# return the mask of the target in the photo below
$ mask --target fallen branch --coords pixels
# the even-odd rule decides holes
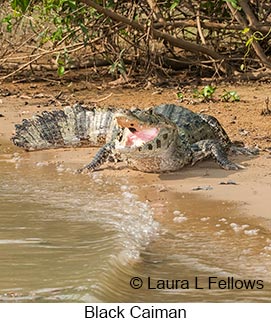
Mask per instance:
[[[204,20],[206,21],[201,21],[201,27],[205,29],[218,30],[234,30],[241,31],[244,29],[241,25],[237,24],[227,23],[221,23],[209,21]],[[197,22],[193,20],[184,20],[182,21],[166,22],[166,27],[176,28],[183,27],[181,28],[190,27],[197,27]],[[248,27],[253,31],[259,31],[263,33],[268,33],[271,27],[271,24],[262,24],[258,23],[257,27],[253,25]],[[158,22],[153,24],[154,29],[159,29],[164,27],[164,24]]]
[[[257,29],[257,27],[259,24],[259,23],[253,12],[250,7],[246,0],[239,0],[238,3],[239,4],[246,15],[250,27],[254,26],[255,29]]]
[[[96,100],[91,100],[92,103],[99,103],[106,100],[112,96],[113,95],[112,91],[111,93],[104,97]]]
[[[231,81],[255,81],[262,80],[260,81],[266,80],[270,80],[271,76],[271,69],[265,68],[259,68],[261,69],[252,72],[240,73],[235,73],[235,75],[231,77]]]
[[[184,40],[180,38],[176,38],[166,33],[161,32],[151,26],[151,30],[152,36],[156,39],[162,39],[169,43],[173,46],[178,47],[197,54],[201,53],[221,62],[220,69],[222,72],[227,73],[231,67],[225,62],[225,58],[213,50],[209,48]],[[99,13],[111,18],[111,19],[116,21],[121,22],[139,31],[145,32],[147,27],[133,20],[130,20],[127,18],[99,5],[93,1],[89,0],[80,0],[80,1],[97,10]]]
[[[198,31],[198,33],[200,37],[201,41],[203,45],[206,45],[206,41],[202,31],[202,28],[200,18],[200,11],[201,10],[197,9],[196,19],[196,23]]]
[[[44,56],[57,52],[61,52],[59,51],[64,50],[64,48],[62,49],[56,49],[44,52],[45,53],[38,54],[40,55],[35,54],[35,57],[31,59],[31,60],[24,64],[19,67],[19,68],[12,72],[0,78],[0,80],[4,80],[8,78],[25,69],[26,67],[31,66],[32,63],[38,60]],[[80,45],[76,50],[78,50],[84,48],[84,45]],[[70,45],[73,47],[74,47],[74,45]]]

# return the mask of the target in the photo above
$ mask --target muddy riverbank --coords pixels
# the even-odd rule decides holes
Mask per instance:
[[[27,118],[36,113],[46,110],[59,109],[63,105],[80,101],[91,104],[103,106],[116,106],[126,108],[137,106],[144,108],[161,103],[172,103],[184,105],[197,112],[203,111],[217,117],[233,141],[242,141],[245,145],[260,147],[260,155],[256,157],[238,156],[231,156],[231,159],[245,167],[245,169],[235,172],[222,170],[212,161],[204,161],[193,167],[187,167],[176,173],[159,175],[149,174],[144,174],[125,169],[119,170],[115,176],[128,176],[135,179],[144,178],[144,181],[168,187],[167,189],[183,193],[185,192],[209,198],[239,202],[250,215],[258,216],[271,217],[269,196],[271,192],[271,173],[270,169],[271,161],[270,151],[271,147],[271,116],[260,114],[266,107],[265,101],[270,92],[270,85],[256,85],[238,86],[234,88],[240,96],[241,101],[232,103],[220,102],[215,102],[192,104],[193,100],[191,94],[192,89],[186,89],[187,102],[179,103],[176,94],[176,89],[128,89],[107,87],[107,84],[71,83],[65,86],[47,82],[43,83],[2,84],[0,90],[0,112],[3,116],[0,120],[0,138],[2,142],[2,151],[6,152],[10,150],[18,152],[25,158],[38,158],[39,154],[28,154],[9,146],[9,140],[14,130],[14,124],[18,122],[23,118]],[[81,151],[77,149],[76,154],[65,152],[65,162],[77,159],[79,166],[83,165],[89,161],[96,150],[92,149]],[[218,93],[231,89],[229,85],[218,88]],[[56,150],[54,160],[62,161],[62,156]],[[105,174],[115,174],[114,170],[104,169]]]
[[[3,282],[0,286],[0,299],[4,301],[15,299],[26,301],[68,301],[171,301],[270,301],[271,279],[270,273],[271,263],[270,231],[271,227],[271,178],[270,163],[271,129],[270,116],[261,115],[269,90],[269,86],[241,86],[236,89],[241,97],[241,102],[229,103],[215,102],[193,105],[188,102],[182,104],[196,111],[203,111],[217,117],[233,140],[242,141],[247,145],[260,147],[260,155],[256,157],[229,156],[233,160],[246,168],[237,172],[221,170],[214,161],[208,160],[171,174],[145,174],[127,169],[114,170],[107,167],[91,175],[74,175],[74,171],[89,161],[97,149],[64,149],[27,153],[12,145],[10,140],[15,124],[37,112],[60,108],[68,102],[83,101],[87,103],[125,107],[139,106],[143,108],[162,103],[177,103],[175,89],[138,89],[109,88],[104,84],[66,84],[62,86],[54,83],[10,84],[0,86],[0,142],[2,225],[1,234]],[[157,279],[184,279],[192,283],[197,276],[205,287],[209,276],[264,280],[265,290],[233,290],[221,291],[216,288],[199,291],[192,287],[188,290],[148,292],[144,289],[131,293],[129,282],[131,276],[141,276],[145,282],[150,277]],[[56,279],[52,279],[49,258],[52,254],[52,261],[58,263]],[[26,268],[38,276],[31,283]],[[26,262],[16,251],[18,247],[26,254]],[[4,280],[10,273],[13,269],[13,278]],[[71,241],[66,237],[65,230],[69,230]],[[66,274],[61,278],[61,270],[66,270]],[[97,201],[92,205],[90,195]],[[36,255],[32,261],[33,249]],[[66,262],[61,267],[61,259]],[[98,258],[97,264],[91,269]],[[42,268],[46,269],[41,275]]]

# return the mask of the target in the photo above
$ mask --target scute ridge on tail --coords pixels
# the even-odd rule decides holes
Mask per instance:
[[[118,110],[114,108],[97,108],[93,106],[89,107],[83,106],[80,104],[76,104],[72,107],[67,105],[63,110],[55,110],[51,112],[47,111],[44,111],[40,114],[35,115],[30,119],[24,119],[21,124],[15,126],[16,133],[11,139],[15,145],[23,148],[28,151],[63,147],[86,146],[100,146],[111,140],[112,135],[116,130],[117,124],[114,118],[114,113]]]

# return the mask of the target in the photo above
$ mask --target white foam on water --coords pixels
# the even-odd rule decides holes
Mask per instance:
[[[254,236],[258,235],[259,229],[253,229],[249,230],[244,230],[244,234],[248,235],[249,236]]]
[[[177,210],[175,210],[174,212],[173,210],[173,215],[176,216],[180,216],[182,214],[181,211]]]
[[[204,222],[208,221],[210,218],[211,217],[203,217],[199,219],[203,222]]]
[[[41,162],[37,162],[35,165],[38,167],[42,167],[50,165],[49,164],[49,162],[47,161],[40,161]]]
[[[230,226],[233,230],[234,231],[237,233],[244,231],[245,229],[249,227],[249,226],[248,224],[240,225],[239,225],[235,223],[230,223]]]
[[[70,181],[62,181],[61,177],[50,178],[42,177],[40,183],[33,172],[34,178],[22,177],[15,182],[10,181],[9,191],[13,190],[17,192],[20,200],[43,204],[57,208],[57,212],[52,211],[52,214],[45,214],[46,219],[55,219],[59,217],[68,221],[84,221],[97,223],[103,228],[106,236],[106,232],[114,232],[116,246],[122,260],[126,258],[128,262],[131,259],[135,260],[140,258],[140,253],[159,233],[159,224],[153,219],[153,211],[147,202],[143,202],[139,200],[139,196],[135,194],[126,179],[120,179],[116,182],[112,179],[98,173],[92,173],[84,178],[84,187],[80,187],[80,182],[83,176],[79,175],[75,179],[73,175]],[[64,170],[61,163],[57,168],[57,173],[62,173]]]
[[[177,223],[181,223],[187,221],[187,217],[186,217],[182,215],[178,216],[173,218],[173,222]]]
[[[4,248],[27,248],[27,253],[41,254],[40,259],[32,260],[39,266],[54,249],[57,253],[65,255],[62,263],[57,265],[67,268],[71,264],[76,268],[77,255],[81,267],[86,254],[85,263],[89,270],[80,267],[76,270],[90,279],[86,286],[89,288],[88,292],[78,293],[73,288],[57,292],[55,297],[68,297],[79,300],[84,295],[104,294],[107,287],[111,290],[112,275],[118,280],[132,270],[132,266],[142,260],[141,256],[151,242],[155,240],[160,233],[160,226],[154,219],[153,211],[148,202],[142,202],[136,193],[136,187],[130,186],[128,180],[124,178],[111,178],[100,173],[93,173],[86,175],[75,175],[65,172],[61,172],[61,177],[55,165],[48,165],[48,167],[39,167],[27,172],[22,168],[17,171],[8,173],[5,178],[0,179],[0,191],[2,188],[6,203],[15,203],[11,213],[15,220],[16,227],[26,225],[26,230],[21,234],[16,231],[12,221],[5,226],[4,233],[11,227],[13,236],[8,234],[0,240],[0,244]],[[36,299],[26,287],[16,299]],[[21,206],[25,220],[29,209],[29,222],[20,224],[20,210],[15,209],[17,204]],[[34,281],[33,288],[38,298],[39,282]],[[41,291],[40,296],[49,299],[46,291]],[[47,287],[59,286],[57,282],[50,282]],[[31,229],[32,222],[34,228],[38,228],[34,235]],[[77,286],[76,275],[72,279],[74,286]],[[46,232],[47,228],[50,233],[47,241]],[[71,250],[70,255],[64,250]],[[79,284],[84,285],[78,277]],[[68,238],[71,233],[71,240]]]
[[[106,228],[115,230],[119,239],[122,249],[120,252],[120,257],[122,260],[126,258],[128,262],[131,259],[139,259],[141,250],[145,248],[158,234],[159,230],[159,224],[153,218],[153,210],[145,203],[140,201],[137,195],[128,191],[126,191],[119,196],[117,200],[112,195],[107,198],[96,203],[91,203],[84,207],[84,212],[89,221],[96,221]]]

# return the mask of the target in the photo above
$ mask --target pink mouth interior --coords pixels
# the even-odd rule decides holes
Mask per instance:
[[[133,145],[138,146],[138,144],[137,144],[140,140],[146,142],[153,140],[157,135],[159,131],[157,128],[149,128],[151,129],[146,129],[138,131],[132,132],[130,130],[130,132],[127,137],[126,146],[130,147],[131,146]]]

